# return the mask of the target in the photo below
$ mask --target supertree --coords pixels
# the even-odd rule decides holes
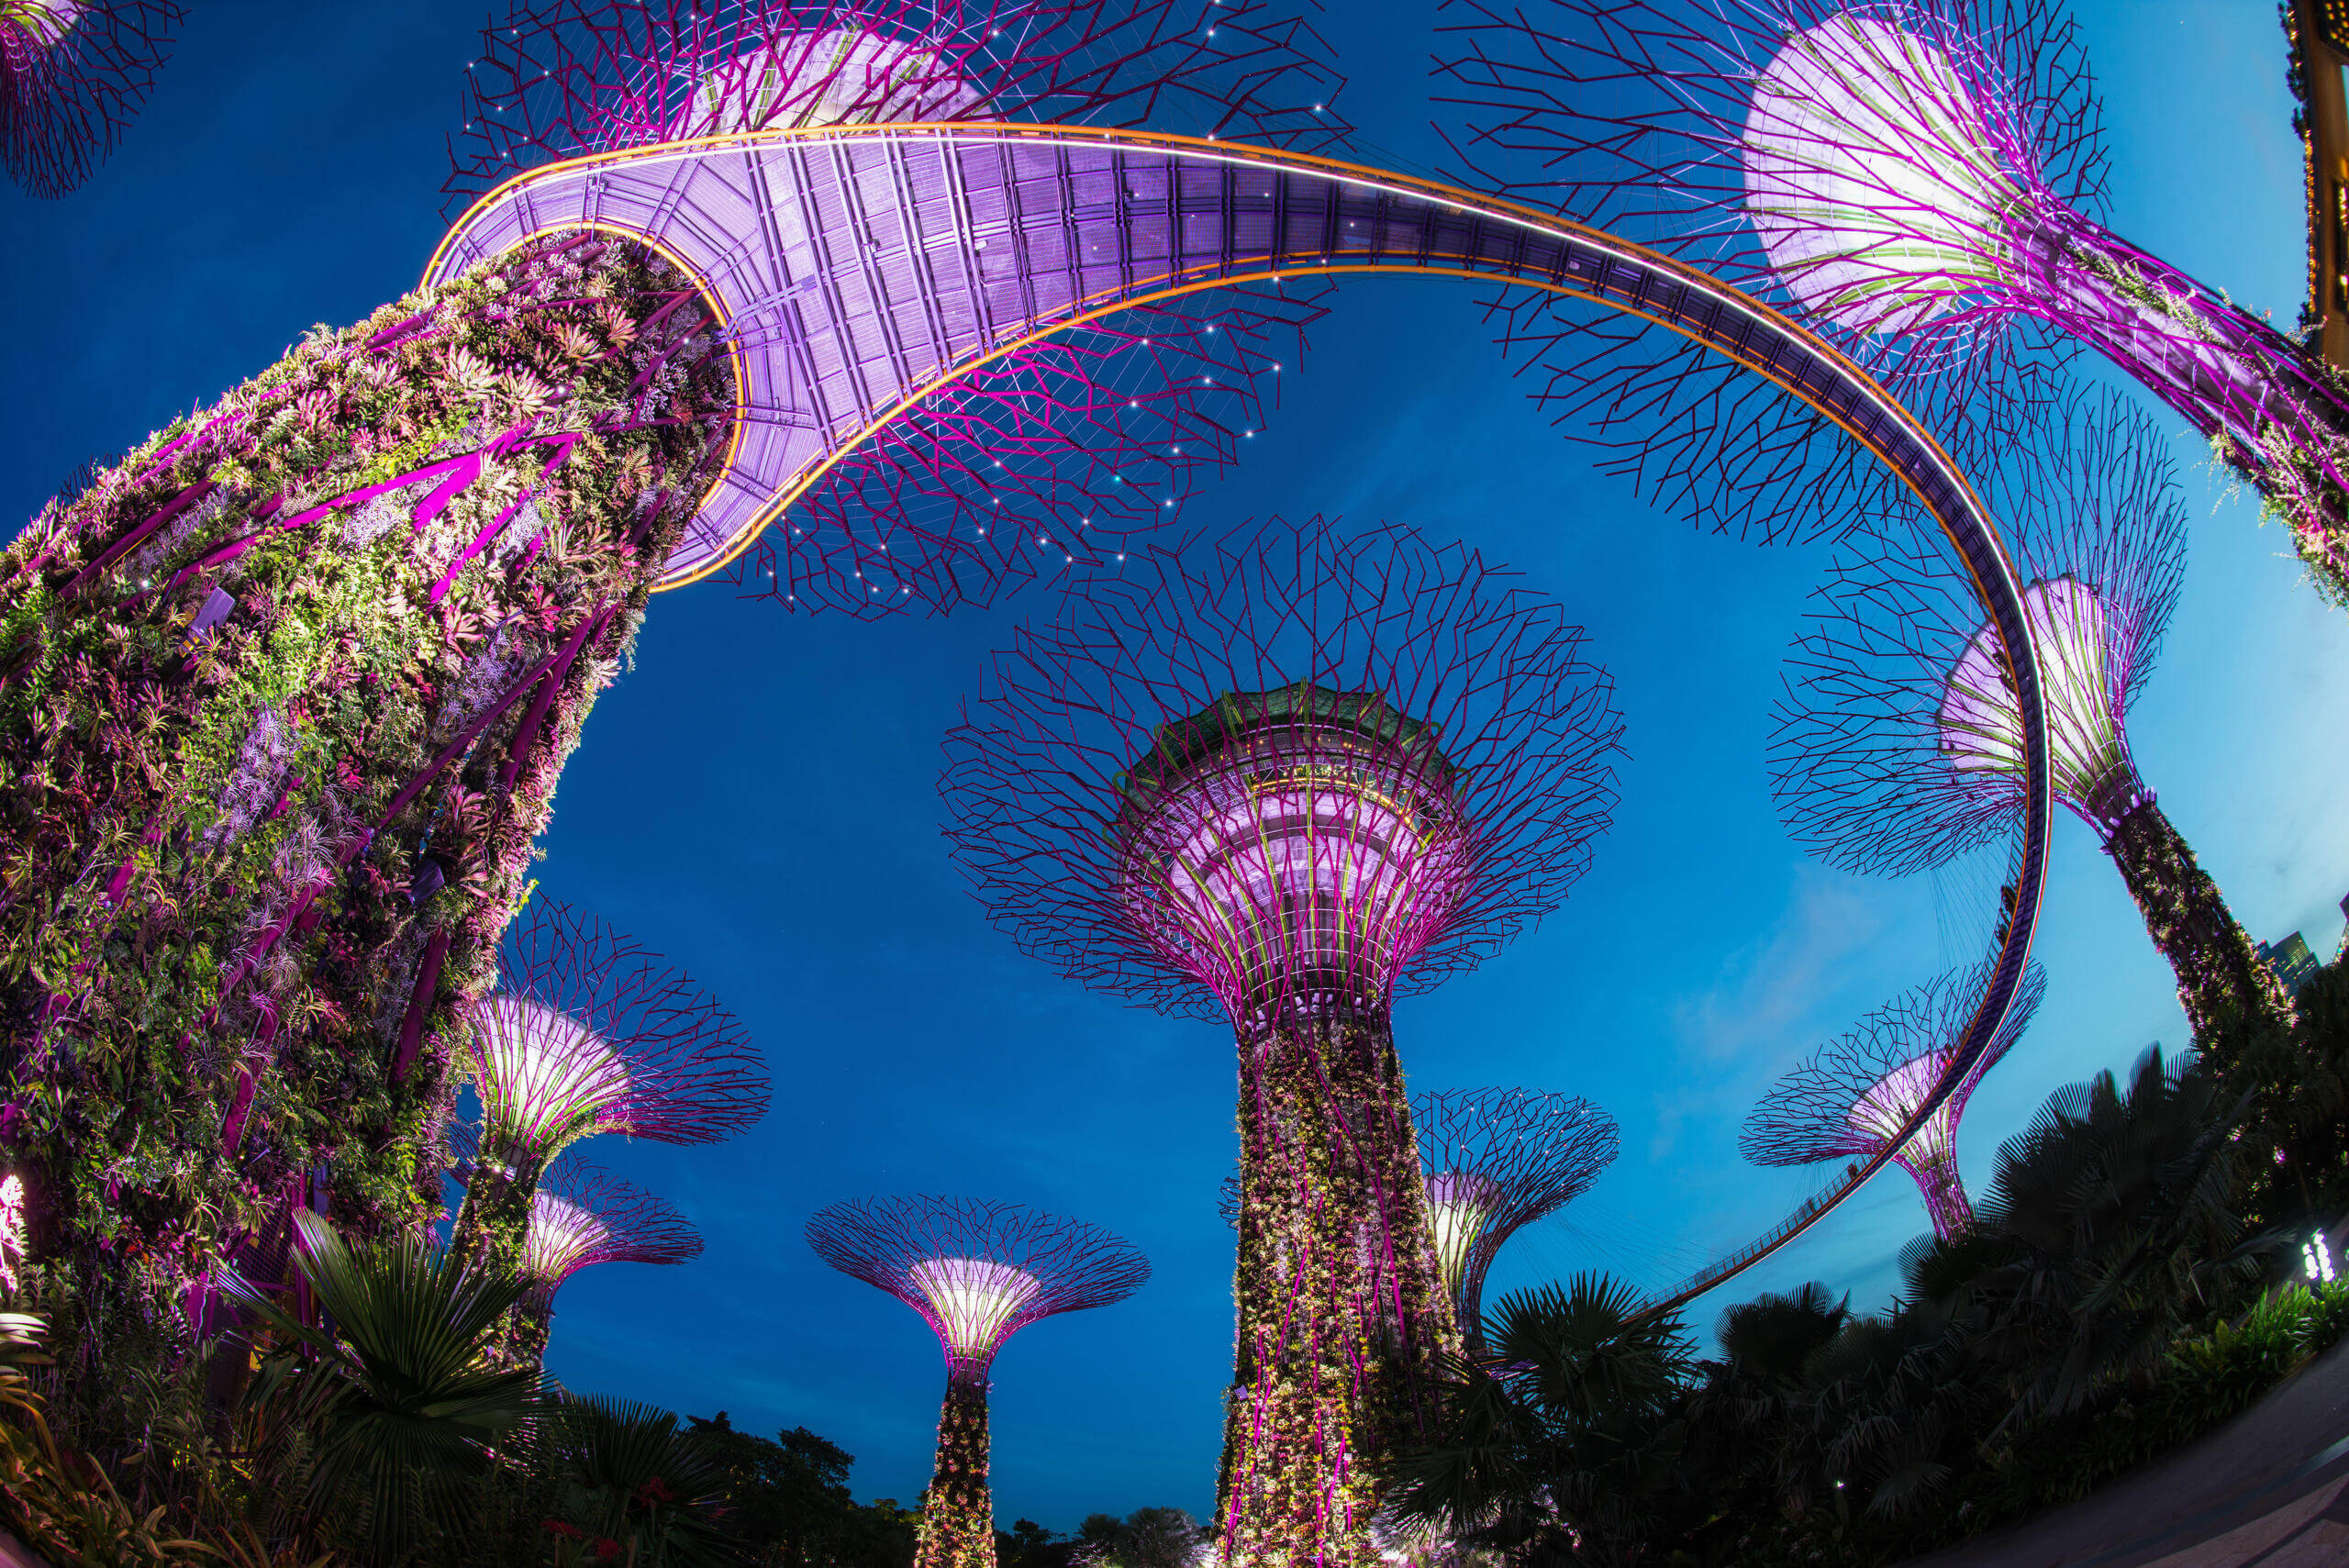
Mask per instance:
[[[680,1264],[700,1255],[704,1245],[699,1235],[671,1206],[584,1162],[574,1151],[553,1163],[532,1197],[527,1239],[520,1256],[521,1270],[532,1285],[519,1304],[505,1351],[510,1361],[533,1365],[542,1364],[550,1331],[555,1294],[571,1276],[586,1266],[610,1262]]]
[[[1585,218],[1651,239],[1787,309],[1861,361],[1953,437],[1972,422],[1986,451],[2031,399],[2012,366],[2060,344],[2100,351],[2183,417],[2284,516],[2318,585],[2337,601],[2349,595],[2349,394],[2315,354],[2266,321],[2101,226],[2105,153],[2087,60],[2062,0],[1548,0],[1530,6],[1450,0],[1444,93],[1468,111],[1453,144],[1486,176]],[[1658,487],[1747,522],[1831,521],[1844,510],[1845,489],[1808,472],[1797,436],[1812,416],[1765,402],[1687,357],[1549,324],[1522,299],[1509,329],[1547,358],[1556,395],[1629,431],[1622,461]],[[1839,479],[1876,477],[1828,458]]]
[[[540,898],[505,936],[496,993],[472,1006],[469,1047],[481,1112],[480,1149],[455,1225],[455,1245],[505,1267],[529,1269],[540,1179],[557,1154],[582,1138],[608,1132],[675,1144],[716,1140],[749,1126],[767,1109],[768,1087],[761,1058],[738,1022],[682,973],[609,926]]]
[[[2054,796],[2092,828],[2121,873],[2156,945],[2176,973],[2180,999],[2198,1038],[2226,1016],[2282,1025],[2290,1016],[2281,987],[2138,773],[2125,724],[2151,668],[2183,577],[2186,508],[2157,431],[2124,397],[2070,395],[2030,423],[1987,476],[1994,503],[2008,518],[2026,608],[2039,651]],[[2009,829],[2024,799],[2016,702],[1967,584],[1947,570],[1919,518],[1903,511],[1865,521],[1831,567],[1812,627],[1797,644],[1770,757],[1781,813],[1797,839],[1844,868],[1905,873],[1946,863]]]
[[[1436,1255],[1464,1337],[1473,1347],[1480,1338],[1482,1292],[1486,1274],[1499,1250],[1516,1231],[1559,1210],[1585,1192],[1618,1154],[1617,1125],[1603,1110],[1578,1097],[1519,1088],[1486,1088],[1424,1093],[1414,1099],[1421,1162],[1425,1171]]]
[[[980,1199],[914,1195],[834,1204],[813,1216],[805,1228],[808,1243],[830,1266],[896,1296],[919,1314],[938,1336],[948,1366],[933,1473],[923,1508],[915,1568],[992,1568],[996,1556],[989,1488],[988,1374],[995,1355],[1017,1330],[1051,1315],[1112,1305],[1131,1296],[1150,1278],[1150,1264],[1133,1246],[1095,1226],[1022,1206]]]
[[[1976,969],[1948,972],[1884,1005],[1781,1079],[1746,1121],[1740,1137],[1741,1151],[1756,1165],[1783,1166],[1872,1158],[1887,1150],[1940,1084],[1976,1010],[1986,975]],[[1973,1214],[1957,1168],[1956,1136],[1970,1094],[2026,1030],[2044,993],[2044,972],[2033,963],[1993,1039],[1893,1159],[1916,1181],[1937,1234],[1948,1238],[1973,1223]]]
[[[416,1222],[440,1202],[430,1134],[445,1119],[470,1004],[491,989],[499,934],[523,898],[532,844],[593,700],[624,662],[652,589],[696,571],[808,462],[814,419],[754,394],[804,395],[846,423],[826,465],[909,414],[879,363],[942,385],[956,364],[991,375],[969,331],[1041,333],[996,265],[1028,248],[1009,242],[951,277],[909,228],[930,210],[915,189],[860,195],[854,219],[872,245],[836,245],[837,190],[775,184],[765,205],[555,212],[532,234],[470,235],[462,260],[443,255],[426,287],[346,331],[317,331],[256,380],[153,436],[45,508],[0,558],[0,1011],[9,1019],[0,1139],[27,1172],[31,1290],[110,1326],[148,1322],[242,1234],[268,1229],[286,1184],[326,1172],[337,1220],[363,1229]],[[1283,53],[1262,10],[1198,51],[1116,50],[1110,4],[1053,13],[1104,51],[1085,78],[1141,113],[1152,83],[1227,83],[1230,135],[1282,136],[1279,87],[1313,43]],[[788,40],[815,12],[766,4],[727,7],[723,39],[696,42],[704,13],[620,6],[605,67],[648,81],[698,59],[727,82],[718,43]],[[941,339],[918,352],[901,336],[874,361],[863,311],[903,281],[909,242]],[[950,602],[994,581],[943,563],[881,591],[842,565],[836,599]],[[1254,373],[1246,310],[1230,318],[1231,361],[1164,362],[1209,390],[1168,395],[1186,409]],[[871,59],[802,53],[781,99],[862,76]],[[1029,554],[1030,493],[1006,490],[987,549]],[[515,17],[498,49],[573,39],[584,13]],[[715,182],[740,161],[721,139],[674,155]],[[1017,406],[1006,383],[994,415],[1054,425],[1042,395]],[[1144,350],[1115,384],[1138,406],[1153,398]],[[961,198],[981,210],[1016,192],[1018,168],[1003,164],[995,195],[971,184]],[[748,272],[729,272],[693,244],[756,256]],[[847,153],[801,139],[798,167]],[[883,539],[889,559],[920,560],[912,537]],[[885,33],[909,39],[912,14],[887,10]],[[1162,473],[1097,474],[1105,492]],[[833,272],[807,272],[811,235]],[[1006,45],[980,63],[1031,60]]]
[[[1269,143],[1307,133],[1310,38],[1210,3],[1192,41],[1066,55],[1104,123],[864,120],[738,129],[716,112],[686,140],[585,139],[556,159],[546,121],[513,145],[519,168],[466,211],[429,263],[425,287],[346,332],[318,331],[250,384],[159,432],[38,517],[0,558],[0,1150],[26,1172],[31,1295],[83,1315],[88,1345],[147,1323],[242,1231],[264,1229],[292,1182],[323,1183],[337,1222],[363,1230],[418,1222],[441,1201],[432,1153],[470,1002],[484,995],[558,778],[595,698],[624,662],[651,593],[717,569],[771,523],[777,541],[808,533],[791,509],[903,420],[1122,310],[1261,282],[1290,294],[1343,271],[1509,276],[1666,322],[1819,407],[1926,497],[1998,617],[2036,747],[2032,654],[1995,538],[1958,469],[1912,414],[1813,335],[1706,275],[1623,241],[1451,185],[1314,158]],[[610,69],[702,61],[721,106],[741,52],[777,60],[776,103],[807,102],[809,90],[760,39],[809,30],[771,0],[717,8],[744,51],[660,52],[703,14],[616,3]],[[791,605],[945,604],[1019,571],[933,554],[918,532],[880,539]],[[988,550],[1067,566],[1113,556],[1030,512],[1058,480],[986,496]],[[1113,122],[1219,94],[1234,117],[1197,117],[1198,139],[1126,129]],[[516,15],[494,51],[559,35],[585,14]],[[854,83],[875,57],[853,43],[797,57]],[[1001,112],[1046,115],[1069,94],[999,95]],[[1092,473],[1112,499],[1163,470]],[[1020,408],[1091,441],[1041,394]],[[2036,912],[2036,871],[2025,871],[2017,906]]]
[[[1609,680],[1555,604],[1510,584],[1475,555],[1387,526],[1333,534],[1319,519],[1244,528],[1082,579],[1055,624],[1023,628],[947,743],[948,835],[995,922],[1065,975],[1165,1010],[1228,1018],[1239,1049],[1241,1189],[1235,1382],[1230,1397],[1218,1509],[1229,1562],[1367,1562],[1380,1468],[1428,1419],[1433,1360],[1459,1343],[1439,1263],[1390,1018],[1393,1000],[1475,964],[1564,897],[1608,820],[1620,728]]]
[[[12,180],[33,195],[54,198],[74,190],[107,157],[152,84],[153,76],[173,46],[171,32],[185,19],[178,0],[0,0],[0,155]]]

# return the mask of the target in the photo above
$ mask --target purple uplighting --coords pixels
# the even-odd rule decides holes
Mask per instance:
[[[1520,1229],[1557,1212],[1588,1189],[1618,1154],[1617,1125],[1606,1112],[1579,1097],[1524,1089],[1487,1088],[1429,1093],[1414,1096],[1414,1111],[1437,1255],[1456,1304],[1464,1333],[1474,1344],[1481,1331],[1483,1289],[1487,1273],[1502,1246]]]
[[[2025,800],[2021,714],[1997,643],[1963,574],[1950,571],[1931,524],[1909,512],[1869,519],[1833,558],[1809,629],[1795,647],[1770,758],[1780,810],[1794,837],[1837,865],[1900,873],[1942,864],[2009,833]],[[2129,751],[2125,717],[2150,672],[2182,582],[2188,514],[2170,463],[2148,417],[2118,394],[2067,398],[2031,423],[1979,483],[2005,517],[2040,663],[2054,795],[2109,841],[2121,817],[2151,798]]]
[[[1149,1263],[1132,1246],[1096,1226],[1020,1206],[989,1200],[924,1196],[863,1200],[832,1205],[809,1218],[805,1230],[809,1244],[830,1266],[893,1295],[920,1314],[938,1337],[953,1382],[984,1384],[994,1356],[1015,1331],[1047,1316],[1113,1305],[1138,1291],[1150,1276]]]
[[[541,1162],[578,1138],[612,1131],[664,1142],[703,1142],[729,1136],[763,1116],[770,1096],[763,1064],[740,1025],[680,972],[603,923],[541,898],[509,929],[500,954],[498,993],[473,1006],[471,1033],[475,1087],[484,1109],[485,1150]]]
[[[1564,896],[1607,823],[1621,728],[1605,671],[1583,660],[1583,636],[1557,609],[1458,547],[1437,548],[1395,527],[1326,531],[1317,517],[1298,526],[1276,520],[1093,574],[1061,623],[1025,628],[948,746],[949,836],[998,924],[1065,974],[1164,1009],[1250,1016],[1331,1004],[1376,1009],[1479,962]]]

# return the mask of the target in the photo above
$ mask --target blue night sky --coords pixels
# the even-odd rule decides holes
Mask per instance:
[[[1230,1358],[1231,1243],[1215,1196],[1234,1153],[1229,1035],[1085,993],[1013,951],[956,880],[937,829],[939,745],[985,652],[1045,595],[951,618],[867,624],[786,616],[707,584],[655,600],[634,671],[602,699],[561,790],[540,887],[606,917],[688,967],[751,1025],[774,1070],[774,1112],[736,1142],[688,1150],[604,1140],[590,1156],[676,1203],[708,1240],[694,1265],[591,1269],[562,1295],[550,1364],[564,1383],[764,1429],[805,1423],[854,1452],[856,1495],[911,1499],[927,1482],[941,1364],[914,1313],[819,1264],[799,1238],[814,1207],[869,1193],[949,1191],[1035,1203],[1118,1229],[1152,1256],[1155,1280],[1125,1306],[1045,1321],[1015,1339],[995,1368],[996,1514],[1070,1529],[1088,1511],[1209,1505]],[[1513,1242],[1488,1292],[1593,1265],[1660,1285],[1770,1224],[1811,1189],[1809,1174],[1745,1166],[1734,1133],[1755,1095],[1821,1037],[1978,947],[1981,929],[1935,913],[1979,895],[1962,877],[1873,882],[1809,862],[1776,827],[1761,768],[1778,665],[1824,553],[1705,539],[1589,469],[1507,378],[1465,287],[1384,279],[1348,284],[1248,462],[1188,505],[1193,527],[1269,512],[1386,517],[1468,540],[1566,601],[1615,674],[1630,730],[1615,825],[1565,908],[1486,967],[1399,1009],[1397,1036],[1414,1087],[1521,1084],[1586,1095],[1620,1119],[1624,1156],[1573,1211]],[[435,242],[446,145],[484,0],[205,1],[128,143],[80,194],[53,205],[0,191],[0,289],[16,305],[0,411],[0,517],[27,517],[79,461],[114,450],[265,367],[313,322],[349,323],[414,284]],[[2184,604],[2132,727],[2139,763],[2255,938],[2301,929],[2322,956],[2339,940],[2349,868],[2338,803],[2349,768],[2349,621],[2303,587],[2284,536],[2217,483],[2182,426],[2176,445],[2196,518]],[[2112,148],[2111,222],[2121,234],[2287,322],[2302,297],[2301,174],[2274,8],[2266,0],[2093,0],[2080,7]],[[2039,949],[2050,983],[2038,1024],[1974,1098],[1962,1156],[1976,1175],[2050,1088],[2186,1036],[2168,973],[2089,832],[2062,817]],[[1364,157],[1435,160],[1425,83],[1431,0],[1347,0],[1329,16]],[[1897,1249],[1926,1223],[1914,1189],[1895,1172],[1731,1292],[1823,1280],[1873,1306],[1891,1290]]]

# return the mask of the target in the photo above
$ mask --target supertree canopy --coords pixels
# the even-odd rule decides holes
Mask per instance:
[[[543,899],[505,936],[497,992],[472,1007],[470,1048],[482,1115],[481,1151],[456,1228],[457,1244],[511,1267],[527,1257],[540,1175],[563,1148],[586,1136],[609,1132],[674,1143],[715,1140],[748,1127],[767,1108],[768,1086],[760,1057],[737,1021],[680,973],[609,927]]]
[[[1055,624],[1023,629],[947,744],[948,835],[996,922],[1066,975],[1165,1009],[1228,1017],[1240,1047],[1241,1163],[1238,1356],[1218,1507],[1230,1562],[1366,1561],[1380,1466],[1419,1429],[1434,1357],[1457,1345],[1389,1020],[1393,999],[1480,961],[1565,895],[1614,802],[1608,762],[1621,734],[1608,680],[1556,605],[1512,585],[1471,553],[1385,527],[1335,534],[1315,520],[1248,528],[1085,578]]]
[[[918,1312],[938,1336],[949,1368],[933,1473],[923,1509],[915,1568],[992,1568],[996,1558],[989,1489],[988,1371],[996,1354],[1014,1332],[1047,1316],[1117,1304],[1134,1293],[1150,1278],[1150,1264],[1135,1248],[1095,1226],[1020,1206],[990,1200],[919,1196],[845,1202],[827,1207],[810,1218],[805,1231],[810,1246],[831,1266],[894,1296]]]
[[[671,1206],[579,1159],[575,1151],[552,1163],[532,1197],[527,1238],[518,1262],[533,1286],[519,1305],[507,1349],[509,1358],[537,1365],[544,1360],[555,1294],[573,1274],[588,1266],[613,1262],[677,1265],[701,1254],[702,1238]]]
[[[2127,741],[2126,718],[2150,669],[2183,577],[2186,508],[2157,431],[2123,398],[2070,396],[2032,422],[1987,475],[1989,491],[2008,519],[2042,669],[2054,795],[2093,828],[2121,871],[2157,946],[2176,973],[2181,1000],[2198,1037],[2228,1015],[2281,1022],[2288,1007],[2278,984],[2141,778]],[[1812,628],[1798,642],[1771,759],[1780,809],[1796,837],[1840,866],[1903,873],[1946,863],[2009,828],[2024,799],[2016,701],[1967,584],[1936,561],[1939,546],[1912,514],[1894,513],[1864,523],[1831,568]]]
[[[1480,1337],[1482,1286],[1497,1251],[1517,1230],[1559,1210],[1585,1192],[1618,1154],[1617,1124],[1602,1110],[1579,1097],[1524,1089],[1487,1088],[1425,1093],[1415,1097],[1414,1106],[1437,1258],[1464,1337],[1473,1343]]]
[[[13,181],[35,196],[59,197],[78,187],[110,153],[150,87],[173,40],[170,32],[184,19],[178,0],[0,0],[0,154]]]
[[[450,192],[460,208],[522,172],[565,160],[711,137],[847,126],[1019,122],[1152,128],[1310,150],[1330,147],[1349,129],[1331,104],[1341,84],[1311,28],[1287,5],[1259,0],[777,0],[707,6],[685,0],[522,0],[471,70],[463,146]],[[684,542],[671,573],[679,581],[722,569],[743,593],[796,608],[887,612],[909,599],[939,606],[1119,548],[1126,534],[1160,524],[1202,474],[1220,470],[1264,421],[1280,366],[1297,358],[1322,289],[1310,285],[1225,290],[1209,307],[1179,299],[1111,315],[991,361],[916,396],[884,428],[788,497],[720,495]],[[815,373],[867,384],[841,391],[870,396],[874,375],[903,379],[919,348],[858,341],[887,327],[851,322],[842,343],[818,347]],[[855,311],[893,289],[883,272],[842,284]]]
[[[2014,374],[2016,361],[2076,343],[2099,350],[2185,417],[2288,518],[2302,558],[2330,597],[2349,595],[2349,394],[2314,355],[2274,326],[2100,226],[2104,150],[2087,61],[2061,0],[1552,0],[1532,6],[1448,0],[1447,94],[1469,113],[1454,145],[1489,177],[1580,217],[1649,237],[1789,309],[1868,366],[1975,456],[2027,409],[2037,378]],[[1794,510],[1813,525],[1841,516],[1850,496],[1805,484],[1796,447],[1768,437],[1811,417],[1761,402],[1687,356],[1541,326],[1533,309],[1523,335],[1549,356],[1553,393],[1626,430],[1624,462],[1655,485],[1750,522]]]
[[[1739,1141],[1747,1160],[1766,1166],[1871,1159],[1891,1146],[1940,1085],[1975,1015],[1986,975],[1954,970],[1888,1002],[1780,1080],[1748,1119]],[[1956,1134],[1972,1091],[2022,1035],[2044,993],[2044,971],[2032,964],[1997,1032],[1893,1158],[1918,1184],[1937,1234],[1949,1238],[1974,1219],[1957,1166]]]

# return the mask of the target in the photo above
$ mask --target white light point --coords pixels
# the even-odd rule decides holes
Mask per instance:
[[[1998,281],[2006,257],[2005,217],[2025,196],[2003,168],[1948,56],[1932,43],[1883,21],[1845,12],[1793,35],[1755,80],[1742,141],[1745,210],[1781,283],[1809,309],[1850,330],[1906,333],[1956,307],[1963,296]]]
[[[980,1258],[942,1258],[917,1262],[908,1271],[939,1324],[950,1355],[962,1360],[985,1359],[996,1349],[1013,1318],[1042,1287],[1035,1276],[1008,1264]]]

